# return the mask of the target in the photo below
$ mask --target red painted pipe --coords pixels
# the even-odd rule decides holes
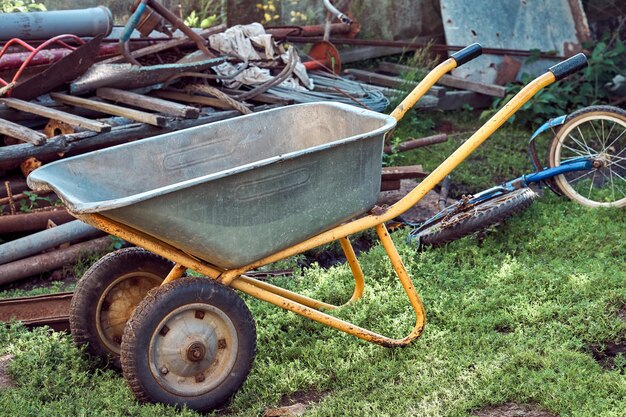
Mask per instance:
[[[41,51],[31,59],[29,66],[44,65],[53,63],[60,60],[71,53],[73,51],[62,48],[56,48],[54,49],[46,49]],[[31,53],[32,52],[21,52],[17,53],[8,53],[0,57],[0,71],[18,68],[21,66]],[[119,54],[118,44],[101,44],[99,55],[101,57]]]

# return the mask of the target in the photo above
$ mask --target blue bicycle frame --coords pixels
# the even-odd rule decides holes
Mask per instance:
[[[569,160],[554,168],[544,168],[539,159],[534,144],[536,138],[542,133],[547,130],[563,124],[568,116],[564,115],[556,118],[551,119],[545,123],[534,132],[529,141],[529,152],[535,172],[523,175],[517,178],[499,185],[480,192],[470,197],[465,197],[444,209],[434,216],[422,223],[414,224],[408,224],[423,229],[456,211],[460,207],[465,208],[482,202],[491,198],[506,194],[534,183],[545,182],[552,190],[556,192],[552,186],[546,181],[556,176],[570,172],[589,170],[594,167],[594,161],[592,158],[582,157]]]

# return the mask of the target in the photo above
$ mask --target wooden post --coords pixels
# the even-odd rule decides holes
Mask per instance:
[[[112,88],[98,88],[96,92],[97,96],[104,99],[150,110],[176,117],[191,118],[197,118],[199,115],[199,111],[197,108],[153,97],[143,95],[123,90]]]
[[[0,119],[0,133],[19,140],[35,145],[41,145],[45,143],[47,139],[46,135],[41,133],[4,119]]]
[[[129,119],[159,127],[163,127],[167,125],[167,118],[157,115],[110,104],[60,93],[50,93],[52,98],[65,104],[71,105],[97,111],[104,113],[128,118]]]
[[[2,99],[1,101],[6,105],[11,108],[29,113],[64,122],[72,126],[80,127],[97,132],[108,132],[112,129],[110,125],[54,109],[33,103],[11,98],[12,99]]]

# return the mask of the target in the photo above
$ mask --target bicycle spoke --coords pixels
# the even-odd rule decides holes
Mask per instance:
[[[612,162],[605,167],[608,168],[609,168],[613,166],[613,165],[617,165],[617,166],[625,171],[626,171],[626,167],[625,167],[621,165],[616,161],[614,162]],[[626,159],[626,158],[622,158],[622,159]]]
[[[591,180],[589,192],[587,198],[590,199],[591,199],[591,193],[593,189],[594,182],[597,171],[598,170],[594,171],[594,174]]]
[[[601,132],[602,130],[602,135],[598,135],[598,133],[594,125],[593,120],[589,122],[591,123],[590,124],[591,128],[595,134],[596,138],[598,138],[599,141],[602,146],[603,144],[603,138],[604,140],[603,132],[604,128],[603,127],[603,120],[601,120],[601,125],[602,127]]]
[[[603,152],[610,148],[613,144],[623,136],[626,131],[626,129],[624,129],[617,137],[613,142],[604,148]],[[622,151],[623,153],[623,150]],[[621,152],[620,153],[621,155]]]
[[[583,133],[580,128],[580,126],[577,126],[577,129],[580,135],[581,135],[581,139],[582,139],[584,144],[587,149],[593,151],[594,153],[598,153],[594,150],[588,144],[587,146],[587,141],[586,141]]]
[[[578,145],[581,150],[581,151],[586,152],[586,154],[580,153],[578,154],[583,155],[589,155],[591,154],[593,150],[589,148],[586,144],[584,145],[575,137],[570,133],[567,137],[571,138],[574,143]],[[569,149],[577,153],[579,152],[570,147]],[[564,143],[563,146],[567,146]]]
[[[594,171],[586,171],[581,175],[577,177],[572,180],[566,180],[570,183],[573,183],[586,176],[592,173]]]
[[[577,157],[584,156],[584,157],[591,156],[593,155],[589,153],[586,154],[579,151],[563,143],[562,146],[567,149],[571,151],[577,155]]]
[[[612,201],[616,201],[615,196],[615,191],[613,179],[613,171],[611,170],[609,170],[610,175],[611,189],[612,197]]]

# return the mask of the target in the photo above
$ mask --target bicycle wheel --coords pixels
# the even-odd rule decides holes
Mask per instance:
[[[564,125],[559,129],[550,146],[549,159],[549,167],[556,167],[569,160],[582,157],[593,158],[593,168],[587,171],[576,171],[556,176],[555,181],[560,191],[570,199],[588,207],[626,207],[626,111],[619,108],[608,106],[592,106],[577,111],[569,115]]]
[[[417,229],[411,233],[411,238],[418,241],[421,245],[440,246],[500,223],[530,206],[537,194],[529,188],[522,188],[512,192],[501,195],[473,204],[464,204],[453,210],[448,215],[444,216],[437,222],[423,229]]]

